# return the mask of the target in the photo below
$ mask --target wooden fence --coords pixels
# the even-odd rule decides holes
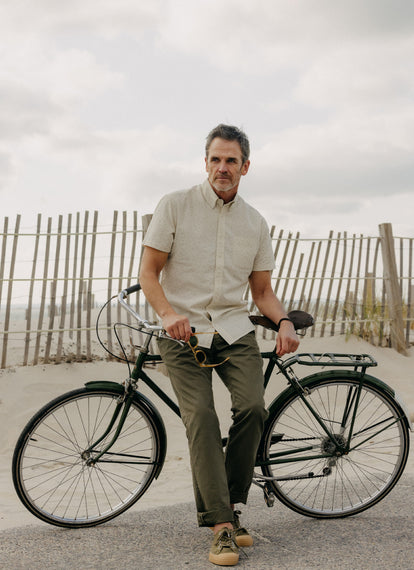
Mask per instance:
[[[17,216],[13,225],[8,217],[4,219],[0,251],[0,368],[15,364],[22,365],[102,358],[105,354],[96,341],[95,320],[100,307],[122,289],[137,282],[142,238],[148,216],[139,221],[137,212],[114,212],[111,224],[98,223],[98,212],[85,212],[77,215],[59,216],[55,224],[51,218],[37,217],[36,227],[27,229],[21,226],[21,217]],[[375,344],[393,346],[402,352],[411,343],[413,326],[413,238],[393,238],[390,225],[384,223],[377,238],[331,232],[326,239],[306,239],[297,234],[271,229],[276,266],[273,276],[274,290],[288,309],[303,309],[313,314],[317,323],[308,334],[321,337],[342,334],[357,334]],[[106,306],[100,320],[99,331],[106,347],[113,352],[117,350],[113,324],[122,320],[131,326],[130,316],[122,314],[120,308],[114,300]],[[118,332],[131,350],[139,341],[128,327]],[[147,318],[155,317],[139,293],[134,301]],[[251,311],[255,310],[247,289],[245,297]]]

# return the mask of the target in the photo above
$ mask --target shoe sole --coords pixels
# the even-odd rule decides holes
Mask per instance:
[[[249,535],[243,535],[239,536],[235,536],[235,541],[239,547],[251,547],[253,544],[253,538]]]
[[[217,555],[210,553],[209,556],[209,561],[213,563],[214,564],[222,566],[233,566],[237,564],[239,559],[239,555],[236,553],[225,553]]]

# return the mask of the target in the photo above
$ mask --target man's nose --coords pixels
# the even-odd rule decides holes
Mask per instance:
[[[226,161],[221,161],[219,165],[219,170],[222,172],[226,172],[227,170],[227,165]]]

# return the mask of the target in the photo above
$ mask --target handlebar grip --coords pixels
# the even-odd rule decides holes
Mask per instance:
[[[129,287],[124,290],[126,293],[128,295],[132,293],[134,293],[140,290],[141,290],[141,285],[138,283]]]

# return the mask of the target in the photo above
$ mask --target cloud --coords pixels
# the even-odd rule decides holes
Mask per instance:
[[[414,15],[414,7],[410,0],[398,0],[394,3],[384,0],[351,0],[347,2],[333,2],[329,0],[293,0],[289,2],[270,0],[230,0],[223,2],[219,0],[179,1],[169,0],[167,14],[160,27],[160,38],[162,42],[184,53],[196,53],[216,67],[258,74],[262,74],[293,66],[302,70],[313,60],[340,46],[369,43],[378,40],[386,41],[397,37],[412,36],[411,22]]]
[[[36,2],[17,2],[13,0],[3,0],[0,12],[0,29],[3,33],[3,37],[14,37],[18,34],[24,37],[30,37],[48,34],[69,37],[74,33],[79,34],[93,34],[110,39],[125,33],[135,34],[140,32],[145,33],[150,28],[154,27],[162,16],[164,0],[152,0],[148,2],[136,2],[136,0],[75,0],[68,2],[57,2],[53,0],[36,0]]]
[[[282,131],[271,137],[268,143],[254,153],[253,168],[263,187],[268,187],[270,180],[286,192],[295,192],[298,196],[311,192],[315,195],[343,194],[356,197],[379,194],[394,194],[410,191],[414,177],[414,164],[412,158],[412,149],[414,145],[414,109],[404,114],[393,114],[370,117],[338,117],[325,123],[312,125],[304,125]]]
[[[390,44],[384,41],[362,42],[345,47],[340,47],[323,55],[309,65],[305,72],[301,75],[293,93],[296,99],[314,107],[334,109],[354,115],[360,113],[382,113],[385,108],[400,106],[411,106],[414,94],[414,64],[412,56],[414,49],[414,36],[410,38],[399,38]]]

